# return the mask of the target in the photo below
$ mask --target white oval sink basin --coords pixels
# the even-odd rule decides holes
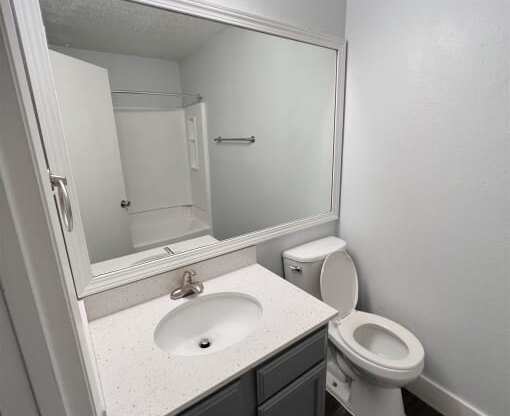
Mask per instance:
[[[245,294],[228,292],[206,295],[202,295],[187,302],[169,312],[158,324],[154,333],[154,339],[157,346],[163,350],[176,355],[187,356],[208,354],[222,350],[242,340],[254,330],[262,314],[262,307],[256,299]]]

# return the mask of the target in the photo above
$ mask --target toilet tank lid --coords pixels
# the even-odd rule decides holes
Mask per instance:
[[[332,236],[313,241],[287,250],[283,252],[283,257],[292,260],[299,262],[313,262],[323,260],[325,257],[333,252],[345,249],[346,245],[346,242],[338,237]]]

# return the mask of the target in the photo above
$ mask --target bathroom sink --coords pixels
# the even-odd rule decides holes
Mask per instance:
[[[208,354],[219,351],[241,341],[255,329],[262,314],[262,306],[255,298],[241,293],[224,292],[207,295],[202,295],[188,300],[182,305],[172,310],[161,319],[154,332],[154,341],[159,348],[174,355],[187,356]]]

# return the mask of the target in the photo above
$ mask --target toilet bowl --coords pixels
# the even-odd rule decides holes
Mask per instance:
[[[382,387],[400,387],[414,380],[420,375],[423,368],[424,351],[422,346],[415,336],[403,327],[391,321],[376,315],[356,311],[343,320],[342,324],[330,323],[329,338],[333,345],[338,349],[354,368],[354,372],[365,377],[371,382]]]
[[[400,388],[417,378],[423,369],[424,361],[424,350],[419,340],[408,330],[399,324],[381,316],[356,310],[358,295],[358,279],[355,265],[347,251],[345,241],[335,237],[328,237],[285,251],[283,255],[286,279],[321,299],[338,310],[338,315],[330,321],[328,330],[331,353],[336,356],[328,362],[335,362],[339,370],[349,382],[341,384],[350,390],[338,395],[338,381],[331,385],[328,380],[338,380],[339,376],[332,374],[328,378],[327,385],[328,391],[352,413],[356,416],[405,416]]]

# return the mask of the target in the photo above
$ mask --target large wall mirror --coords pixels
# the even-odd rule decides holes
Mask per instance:
[[[123,0],[40,0],[50,65],[71,181],[78,208],[74,208],[74,232],[83,233],[90,269],[91,280],[126,275],[130,269],[142,276],[146,265],[154,263],[162,270],[175,258],[189,252],[200,252],[226,241],[240,241],[239,236],[262,235],[298,223],[306,225],[306,219],[334,218],[336,211],[339,136],[336,110],[339,48],[266,33],[199,17],[145,4]]]

